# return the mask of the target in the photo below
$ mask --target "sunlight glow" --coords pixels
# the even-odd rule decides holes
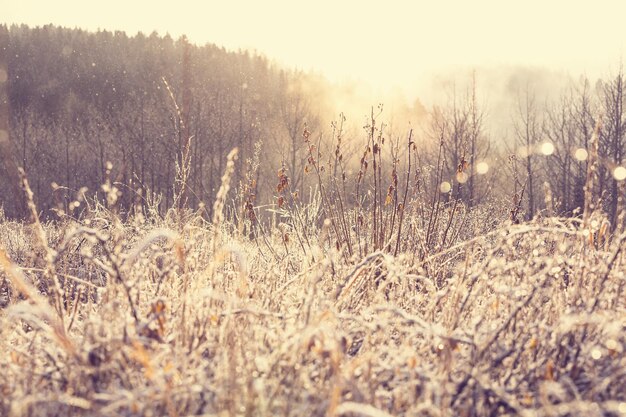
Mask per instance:
[[[466,183],[469,179],[469,175],[465,172],[459,172],[456,174],[456,178],[458,182],[462,184]]]
[[[390,0],[383,5],[354,0],[336,1],[322,0],[304,7],[301,3],[282,0],[253,1],[239,0],[218,3],[181,0],[175,3],[143,0],[131,1],[113,0],[102,2],[20,0],[2,8],[1,22],[35,25],[53,24],[92,30],[125,30],[130,36],[141,30],[146,36],[155,31],[162,35],[168,33],[175,39],[184,34],[194,43],[203,44],[207,42],[233,50],[244,49],[257,50],[280,63],[306,70],[319,70],[334,81],[361,80],[368,82],[375,88],[404,87],[428,74],[438,73],[443,69],[461,66],[468,68],[485,65],[539,65],[557,69],[566,68],[576,73],[600,71],[624,49],[622,37],[614,35],[614,29],[622,24],[621,13],[605,13],[617,7],[609,0],[596,0],[593,7],[564,0],[528,0],[512,14],[510,3],[494,0],[458,1],[444,0],[436,2]],[[585,47],[585,60],[580,57],[580,47]],[[568,19],[561,19],[563,9],[568,11]],[[533,30],[528,30],[527,21],[533,21]],[[570,47],[565,47],[562,39],[568,39]],[[556,27],[561,36],[552,36]]]
[[[619,166],[614,169],[613,174],[614,178],[618,181],[622,181],[626,179],[626,168],[621,166]]]
[[[588,156],[588,152],[583,148],[579,148],[575,150],[574,155],[575,159],[582,162],[587,160]]]
[[[555,150],[555,148],[553,144],[549,142],[546,142],[541,145],[541,153],[546,156],[549,156],[553,154]]]
[[[483,162],[479,162],[476,166],[476,172],[481,175],[482,175],[486,174],[489,170],[489,166],[487,162],[481,161]]]
[[[601,359],[602,355],[602,353],[599,348],[594,348],[591,352],[591,356],[594,360],[598,360]]]

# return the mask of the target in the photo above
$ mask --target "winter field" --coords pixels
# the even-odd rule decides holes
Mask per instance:
[[[0,0],[0,417],[626,417],[626,85],[623,1],[528,0],[519,5],[496,0],[388,1],[145,1]]]
[[[587,196],[585,211],[579,217],[559,218],[544,212],[528,222],[517,221],[514,207],[493,203],[471,208],[438,193],[433,199],[399,193],[387,204],[349,205],[331,179],[326,182],[320,163],[311,152],[310,169],[320,177],[320,191],[310,204],[301,204],[290,194],[288,173],[279,171],[277,191],[284,199],[265,221],[258,221],[259,211],[246,202],[247,187],[230,184],[237,154],[232,152],[209,220],[200,210],[172,209],[164,216],[141,208],[122,215],[114,207],[119,190],[108,182],[103,188],[108,194],[108,204],[79,199],[69,207],[85,207],[79,216],[61,212],[58,221],[26,224],[5,220],[0,224],[2,274],[0,280],[0,416],[479,416],[502,415],[537,416],[626,416],[626,299],[625,295],[626,235],[620,227],[613,229]],[[373,147],[374,177],[377,157]],[[590,174],[587,190],[594,184]],[[184,183],[184,168],[178,178]]]

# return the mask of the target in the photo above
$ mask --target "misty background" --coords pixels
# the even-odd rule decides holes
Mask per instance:
[[[592,134],[599,122],[612,127],[601,131],[601,187],[597,194],[612,212],[616,213],[618,180],[613,171],[623,163],[624,145],[621,51],[624,43],[613,31],[619,3],[569,5],[564,2],[532,3],[520,9],[502,2],[437,2],[394,2],[393,7],[372,2],[322,3],[314,8],[288,2],[211,4],[190,1],[174,5],[113,2],[95,6],[69,1],[56,4],[29,2],[6,3],[2,40],[10,145],[4,151],[3,207],[10,216],[21,212],[15,196],[13,165],[24,167],[41,211],[67,210],[85,189],[96,196],[108,179],[120,187],[120,204],[128,210],[137,203],[164,213],[174,204],[176,170],[190,157],[189,192],[186,196],[191,208],[205,207],[209,216],[227,154],[235,146],[241,150],[237,181],[253,189],[254,205],[275,204],[278,172],[288,173],[293,193],[303,200],[314,194],[315,183],[307,171],[308,148],[302,138],[306,129],[326,158],[340,145],[346,187],[355,187],[362,150],[367,146],[367,126],[377,125],[389,145],[382,151],[386,162],[404,167],[408,134],[419,148],[420,162],[427,173],[445,165],[443,176],[426,177],[427,193],[440,193],[444,181],[471,207],[492,199],[523,200],[526,218],[546,209],[569,215],[581,208],[586,159]],[[543,185],[553,186],[554,201],[544,202]]]

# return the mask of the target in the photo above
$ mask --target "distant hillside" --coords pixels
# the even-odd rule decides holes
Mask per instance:
[[[268,165],[277,170],[282,159],[297,164],[301,157],[290,157],[299,150],[289,148],[301,135],[305,121],[314,129],[322,101],[321,91],[302,91],[309,75],[275,67],[266,58],[243,51],[230,52],[211,44],[202,46],[190,45],[183,39],[139,34],[131,38],[122,32],[102,31],[95,33],[52,26],[33,28],[21,25],[9,27],[8,52],[8,88],[11,113],[11,137],[16,149],[18,163],[26,168],[40,206],[44,210],[70,202],[76,190],[84,186],[96,192],[107,176],[106,161],[113,162],[112,178],[135,190],[141,188],[146,199],[164,196],[159,206],[163,210],[172,204],[172,187],[176,166],[181,160],[187,135],[192,136],[189,204],[194,207],[214,194],[228,151],[235,146],[239,147],[242,160],[250,158],[255,141],[274,142],[274,154],[262,154]],[[10,211],[11,191],[4,184],[0,197],[6,209]],[[124,192],[125,205],[131,204],[133,192]],[[64,187],[54,192],[50,186],[52,181]]]

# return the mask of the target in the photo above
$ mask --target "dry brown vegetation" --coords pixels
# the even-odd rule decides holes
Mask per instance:
[[[236,193],[228,192],[237,153],[231,153],[210,221],[199,210],[171,209],[164,218],[146,208],[122,216],[114,209],[118,190],[108,182],[109,207],[84,199],[79,205],[88,207],[79,215],[62,214],[57,222],[24,224],[5,220],[0,224],[1,301],[0,318],[0,415],[15,416],[305,416],[427,416],[520,415],[525,416],[626,415],[626,299],[624,295],[626,234],[589,205],[582,219],[541,216],[530,222],[515,225],[517,207],[491,203],[470,208],[455,197],[456,189],[445,194],[419,191],[430,179],[411,166],[410,155],[417,150],[409,135],[405,176],[398,162],[387,164],[380,155],[381,142],[373,117],[354,196],[345,194],[341,185],[341,163],[340,146],[327,164],[305,131],[304,140],[309,152],[307,171],[318,178],[318,193],[311,203],[303,204],[291,189],[287,170],[279,171],[276,211],[262,214],[244,180]],[[438,161],[433,181],[440,182]],[[239,204],[227,203],[234,193]]]

